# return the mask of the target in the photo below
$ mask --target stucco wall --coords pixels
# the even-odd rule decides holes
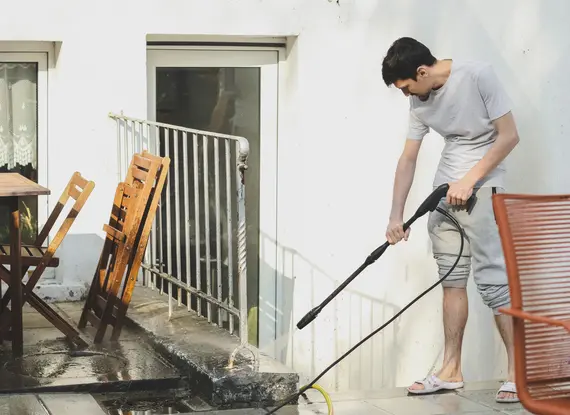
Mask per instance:
[[[414,1],[340,0],[340,5],[326,0],[289,0],[103,1],[85,7],[68,2],[31,0],[6,4],[0,40],[59,41],[55,65],[50,72],[49,145],[49,187],[58,195],[72,171],[77,170],[96,181],[96,189],[63,249],[62,267],[57,271],[63,287],[79,287],[90,281],[99,252],[102,224],[107,218],[117,178],[114,129],[106,113],[121,110],[131,116],[146,117],[146,35],[190,35],[289,36],[282,105],[280,113],[278,211],[279,265],[277,341],[263,345],[267,352],[278,354],[304,376],[314,375],[433,282],[437,275],[423,218],[413,227],[410,242],[390,249],[381,260],[366,271],[304,331],[292,334],[294,325],[310,307],[324,298],[365,259],[369,252],[382,243],[390,206],[394,170],[405,138],[408,102],[398,91],[387,89],[381,80],[381,61],[390,43],[399,36],[413,36],[427,43],[437,57],[486,60],[492,63],[512,98],[522,142],[509,159],[509,192],[569,192],[567,155],[570,148],[568,117],[570,102],[564,69],[570,62],[570,38],[566,17],[570,12],[570,2],[564,0],[444,1],[432,2]],[[442,357],[441,292],[437,289],[320,382],[327,388],[364,389],[406,385],[438,365]],[[464,344],[464,373],[467,380],[483,380],[505,375],[505,355],[489,311],[483,307],[474,287],[470,284],[470,316]],[[406,213],[410,214],[428,193],[443,142],[433,132],[425,140]],[[78,251],[80,243],[89,244]]]

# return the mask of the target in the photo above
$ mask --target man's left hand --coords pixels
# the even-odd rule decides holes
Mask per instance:
[[[474,184],[471,183],[466,180],[462,179],[457,182],[450,183],[449,188],[446,199],[448,204],[460,206],[465,205],[473,193]]]

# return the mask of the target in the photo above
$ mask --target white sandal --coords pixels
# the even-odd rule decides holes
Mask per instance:
[[[410,388],[407,389],[409,393],[414,394],[420,395],[425,394],[430,394],[442,390],[455,390],[463,387],[465,382],[447,382],[440,379],[436,375],[432,375],[427,377],[423,380],[417,381],[414,383],[423,385],[424,389],[415,390]]]
[[[520,402],[518,395],[512,398],[499,398],[499,393],[504,392],[517,394],[516,386],[514,382],[504,382],[500,388],[496,395],[496,402],[501,403],[516,403]]]

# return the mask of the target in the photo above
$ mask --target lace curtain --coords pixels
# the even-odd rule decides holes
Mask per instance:
[[[0,63],[0,168],[11,170],[19,166],[31,166],[34,171],[37,167],[37,63]]]

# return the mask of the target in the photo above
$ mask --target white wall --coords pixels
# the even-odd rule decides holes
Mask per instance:
[[[57,195],[75,169],[96,182],[96,190],[78,220],[62,253],[62,266],[58,271],[63,287],[81,287],[90,281],[99,252],[102,225],[107,219],[117,181],[114,124],[106,117],[110,110],[137,117],[146,117],[146,34],[272,36],[300,35],[290,39],[280,118],[279,223],[280,264],[278,308],[284,319],[278,323],[281,336],[265,350],[281,353],[307,380],[435,281],[437,275],[423,218],[413,227],[411,241],[388,250],[384,257],[360,276],[310,327],[291,336],[291,328],[312,305],[319,303],[382,242],[389,210],[394,169],[405,138],[407,102],[399,92],[385,88],[381,76],[381,61],[391,42],[401,35],[413,36],[425,42],[438,57],[481,59],[492,62],[516,105],[514,109],[521,136],[521,144],[510,159],[509,191],[569,193],[567,155],[570,146],[567,110],[570,106],[564,70],[570,62],[570,35],[565,17],[570,11],[568,0],[440,1],[340,0],[340,5],[326,0],[195,0],[104,1],[86,6],[60,0],[32,0],[5,4],[0,40],[62,41],[50,74],[49,143],[49,187]],[[437,289],[320,382],[329,389],[368,389],[406,385],[438,365],[442,355],[441,294]],[[504,375],[505,357],[489,312],[484,307],[471,285],[470,318],[465,339],[464,368],[466,380],[490,379]],[[426,139],[407,209],[409,214],[429,192],[442,143],[434,133]]]
[[[511,96],[522,142],[510,158],[509,192],[570,192],[566,155],[570,149],[569,98],[563,68],[569,63],[570,31],[563,16],[570,11],[569,1],[397,1],[340,0],[340,7],[323,1],[311,1],[303,10],[302,29],[289,54],[289,118],[284,119],[294,130],[280,141],[279,235],[283,259],[281,282],[283,296],[279,307],[288,318],[292,307],[294,316],[283,326],[277,346],[298,371],[313,376],[398,311],[436,280],[436,267],[430,251],[425,217],[413,227],[410,242],[389,249],[383,258],[358,277],[344,294],[327,307],[313,324],[289,339],[288,334],[306,311],[316,305],[363,262],[369,252],[382,243],[390,208],[393,174],[405,138],[408,102],[399,91],[386,89],[381,77],[381,61],[391,42],[402,35],[414,36],[426,43],[437,56],[491,61]],[[376,389],[395,385],[406,386],[440,364],[443,351],[443,336],[441,318],[441,292],[438,288],[419,302],[391,326],[356,352],[320,382],[327,387]],[[505,354],[490,311],[484,307],[471,280],[470,285],[470,315],[464,343],[464,375],[467,380],[495,379],[506,375]],[[425,141],[407,209],[410,216],[423,198],[428,195],[443,142],[433,133]]]

